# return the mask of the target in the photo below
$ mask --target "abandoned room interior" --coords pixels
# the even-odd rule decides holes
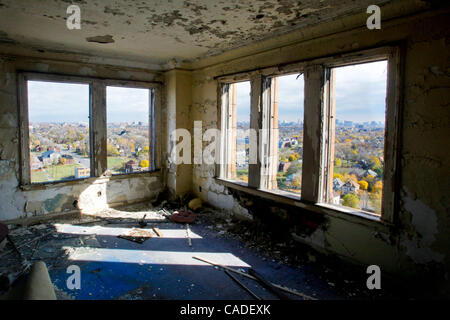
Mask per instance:
[[[445,1],[407,0],[304,0],[225,1],[221,0],[123,1],[0,0],[0,299],[115,300],[329,300],[441,299],[450,296],[449,144],[450,130],[450,8]]]

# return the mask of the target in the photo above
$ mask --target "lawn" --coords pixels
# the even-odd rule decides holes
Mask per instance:
[[[107,168],[110,169],[119,169],[123,168],[124,164],[125,163],[129,160],[118,157],[108,157],[107,160]]]
[[[47,176],[44,172],[40,171],[33,171],[32,169],[31,174],[31,183],[35,183],[46,182],[48,181]]]
[[[75,175],[75,168],[80,167],[82,166],[79,164],[74,164],[64,165],[58,164],[60,165],[55,165],[49,166],[45,169],[48,173],[53,179],[55,181],[67,179],[73,179]]]

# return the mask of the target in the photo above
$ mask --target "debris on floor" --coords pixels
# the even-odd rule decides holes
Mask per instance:
[[[133,228],[130,230],[128,230],[118,236],[119,237],[124,239],[142,244],[143,243],[149,238],[153,237],[152,232],[141,229]]]
[[[202,206],[202,200],[198,198],[194,198],[189,202],[188,206],[191,210],[195,211],[199,210]]]
[[[152,228],[152,229],[158,237],[163,237],[163,233],[161,232],[159,228],[155,227]]]
[[[57,218],[33,225],[9,225],[9,234],[23,258],[19,256],[10,243],[6,242],[5,248],[0,253],[0,283],[4,284],[0,291],[1,296],[27,268],[23,261],[29,261],[30,265],[41,259],[46,264],[58,299],[259,299],[275,299],[280,298],[250,274],[250,269],[258,270],[259,277],[293,299],[344,298],[351,299],[364,297],[356,279],[324,271],[323,260],[307,258],[312,254],[286,235],[285,239],[277,237],[257,221],[248,222],[236,219],[204,205],[194,213],[186,208],[184,203],[175,204],[164,200],[158,206],[142,203],[104,210],[100,212]],[[67,267],[75,264],[81,268],[83,283],[88,285],[77,291],[70,290],[66,287]],[[223,269],[234,273],[234,279],[226,273],[217,273],[217,269]],[[239,285],[229,285],[232,280]]]
[[[169,219],[171,220],[169,221],[180,223],[193,223],[195,219],[196,215],[191,211],[185,209],[181,209],[181,210],[173,212],[171,215]]]

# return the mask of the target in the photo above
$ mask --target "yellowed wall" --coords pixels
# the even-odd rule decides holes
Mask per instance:
[[[241,52],[259,51],[261,53],[238,57],[232,53],[228,55],[233,60],[223,61],[223,57],[211,58],[208,62],[213,64],[193,71],[192,97],[193,101],[192,119],[203,121],[203,130],[217,126],[217,85],[214,76],[250,70],[370,48],[384,45],[399,44],[405,48],[404,63],[403,116],[400,183],[401,193],[397,227],[391,228],[354,218],[328,217],[325,229],[319,229],[312,235],[303,239],[308,243],[364,265],[379,264],[383,270],[397,274],[419,273],[425,269],[429,271],[437,266],[442,269],[449,266],[448,250],[450,241],[448,210],[450,185],[448,177],[449,159],[448,139],[450,135],[449,124],[450,79],[448,11],[434,11],[411,17],[383,22],[381,30],[372,31],[365,28],[364,16],[348,17],[340,26],[338,21],[332,23],[337,29],[335,33],[330,35],[330,30],[318,27],[314,29],[315,39],[305,40],[305,35],[312,33],[307,30],[297,32],[298,41],[294,43],[295,34],[289,36],[292,43],[275,49],[273,38],[268,44],[268,48],[264,49],[264,43],[255,45],[249,49],[242,49]],[[214,181],[214,166],[202,165],[193,165],[193,191],[204,200],[238,215],[246,212],[228,190]],[[348,30],[347,25],[359,25]],[[329,34],[320,38],[320,32]]]
[[[30,190],[23,190],[20,186],[20,167],[17,83],[17,71],[24,71],[53,73],[69,75],[131,80],[152,81],[163,81],[161,74],[137,69],[123,68],[101,65],[60,62],[35,59],[12,57],[0,57],[0,186],[0,220],[4,221],[58,213],[77,211],[77,207],[83,211],[90,211],[99,210],[112,206],[136,202],[155,198],[163,188],[164,183],[159,172],[150,174],[130,177],[92,178],[71,183],[57,183]],[[77,206],[73,205],[75,200],[79,202]]]

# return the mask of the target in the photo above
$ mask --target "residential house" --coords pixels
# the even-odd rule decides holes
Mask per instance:
[[[291,162],[286,162],[282,161],[279,163],[278,172],[286,173],[290,166],[291,166]]]
[[[138,164],[133,160],[131,160],[125,163],[125,172],[128,173],[132,173],[138,171]]]
[[[79,168],[75,168],[75,179],[87,178],[90,177],[90,168],[78,167]]]
[[[350,180],[346,182],[341,188],[342,195],[345,195],[351,193],[356,194],[359,190],[359,184],[352,180]]]
[[[344,184],[344,183],[341,179],[337,178],[334,178],[333,181],[333,190],[337,191],[341,190],[341,189]]]
[[[39,159],[45,165],[51,165],[59,162],[59,158],[62,156],[60,154],[52,150],[51,150],[44,152]]]
[[[74,163],[74,159],[72,155],[65,154],[60,157],[64,158],[66,161],[65,165],[66,164],[72,164]]]
[[[38,170],[42,168],[42,163],[36,156],[32,156],[30,160],[30,166],[31,170]]]

